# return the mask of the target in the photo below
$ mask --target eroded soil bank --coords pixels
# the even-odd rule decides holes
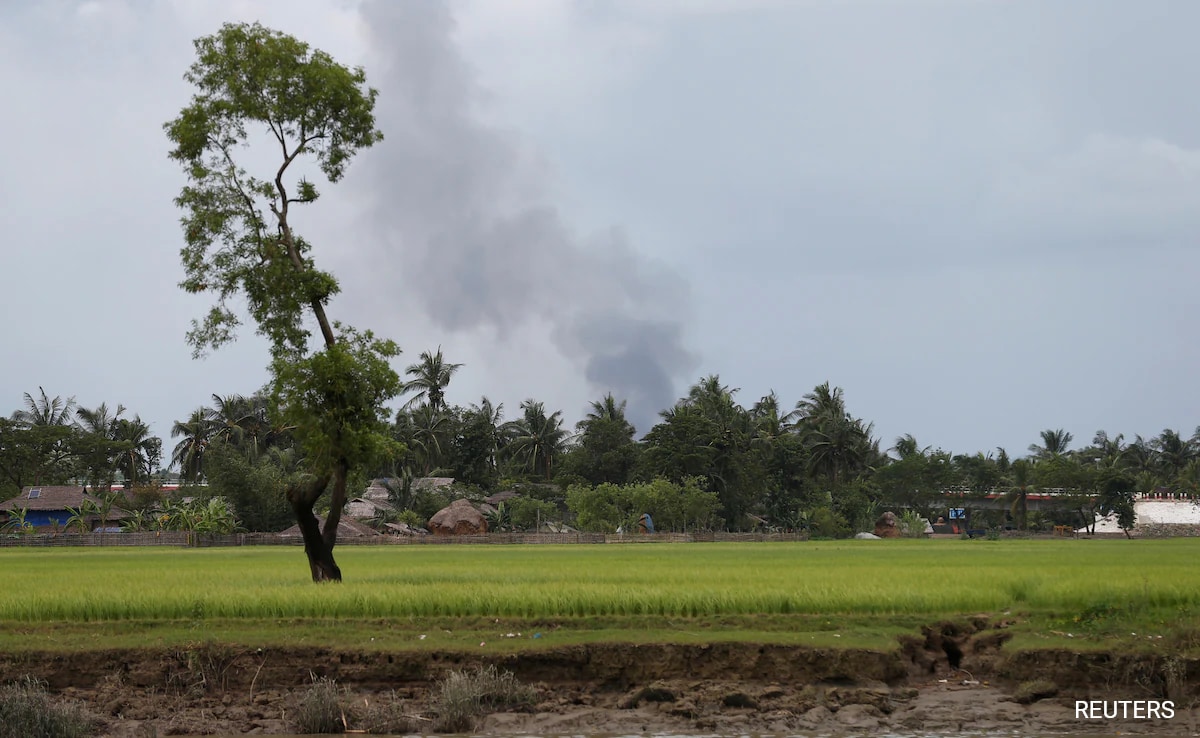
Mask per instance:
[[[474,729],[490,734],[667,733],[681,734],[814,733],[935,733],[1018,731],[1022,734],[1073,733],[1200,735],[1200,659],[1048,650],[1007,652],[1002,624],[976,622],[934,624],[888,652],[750,644],[664,645],[593,644],[502,656],[441,652],[393,653],[240,648],[215,643],[179,649],[87,651],[72,655],[28,653],[0,655],[0,680],[31,676],[44,680],[61,699],[82,702],[102,722],[102,734],[116,736],[292,733],[299,700],[315,676],[333,679],[346,690],[349,728],[363,727],[370,716],[386,710],[394,732],[433,732],[437,723],[437,683],[452,670],[472,670],[491,664],[511,672],[534,690],[531,702],[516,711],[496,712],[479,719]],[[1174,716],[1169,719],[1083,719],[1076,716],[1075,700],[1172,700]]]

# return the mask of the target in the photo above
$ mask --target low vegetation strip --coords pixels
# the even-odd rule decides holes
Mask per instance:
[[[1098,618],[1133,621],[1151,616],[1178,619],[1200,612],[1200,569],[1193,565],[1200,546],[1196,540],[1115,541],[906,541],[900,540],[754,544],[681,544],[672,546],[402,547],[352,547],[341,554],[350,581],[338,586],[313,586],[294,550],[269,548],[207,549],[2,550],[0,558],[0,621],[25,624],[335,618],[339,619],[481,617],[532,619],[647,616],[672,618],[804,614],[931,615],[1021,611],[1078,623]]]

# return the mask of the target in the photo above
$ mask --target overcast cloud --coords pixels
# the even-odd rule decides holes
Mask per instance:
[[[516,2],[354,2],[350,0],[60,0],[0,4],[0,135],[0,269],[9,284],[0,413],[19,408],[23,391],[75,396],[84,405],[123,403],[167,439],[171,424],[216,393],[251,392],[265,381],[266,347],[249,333],[235,346],[194,363],[182,336],[207,303],[179,292],[177,192],[182,183],[160,128],[189,98],[182,74],[192,58],[191,40],[229,21],[260,20],[367,69],[385,138],[302,216],[302,227],[344,286],[333,316],[396,339],[405,349],[399,368],[436,346],[465,366],[448,389],[450,402],[503,401],[511,417],[521,399],[534,396],[574,422],[607,389],[627,398],[640,430],[702,374],[719,373],[747,405],[773,388],[789,406],[823,380],[844,387],[851,412],[874,422],[886,448],[902,432],[959,453],[1004,446],[1020,453],[1045,428],[1067,428],[1083,443],[1096,431],[1154,434],[1169,426],[1189,434],[1200,420],[1195,317],[1200,311],[1200,98],[1193,91],[1200,53],[1190,37],[1200,21],[1200,6],[1190,2],[888,0]]]

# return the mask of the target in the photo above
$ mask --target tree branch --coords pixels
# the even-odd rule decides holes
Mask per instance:
[[[237,174],[237,168],[226,146],[218,146],[228,165],[228,173],[227,178],[242,199],[253,222],[253,226],[260,244],[264,241],[262,230],[263,226],[262,219],[258,217],[253,200],[245,190]]]
[[[297,271],[303,271],[305,266],[294,239],[287,219],[288,213],[289,199],[282,179],[285,172],[298,155],[304,151],[307,144],[314,139],[310,137],[302,139],[293,152],[286,158],[277,171],[275,182],[276,188],[282,202],[282,207],[277,210],[272,202],[272,210],[278,219],[282,238],[290,259]],[[310,301],[310,306],[319,325],[326,347],[332,347],[337,341],[320,299],[313,297]]]

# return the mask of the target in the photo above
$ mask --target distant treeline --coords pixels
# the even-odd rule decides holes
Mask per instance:
[[[1089,524],[1097,512],[1115,512],[1130,526],[1135,495],[1152,491],[1184,498],[1200,497],[1200,428],[1189,438],[1169,429],[1150,439],[1097,432],[1089,444],[1073,447],[1070,432],[1043,429],[1023,456],[1002,449],[965,455],[923,446],[911,435],[900,436],[885,449],[870,423],[849,413],[842,390],[825,382],[790,406],[772,393],[745,407],[716,374],[699,380],[639,441],[626,415],[626,402],[606,394],[572,430],[564,426],[561,411],[548,412],[541,401],[525,400],[512,419],[486,397],[468,406],[447,405],[444,393],[459,365],[446,362],[439,349],[407,368],[409,399],[390,427],[399,452],[383,467],[354,469],[352,489],[365,489],[372,479],[385,479],[390,504],[379,511],[377,523],[403,521],[418,525],[455,497],[483,500],[497,491],[517,490],[520,496],[489,507],[493,528],[526,530],[550,523],[603,532],[636,525],[642,513],[650,513],[658,530],[751,529],[809,530],[811,535],[837,537],[868,529],[883,510],[913,511],[934,521],[950,507],[971,507],[972,526],[1043,530],[1055,525]],[[248,530],[281,530],[293,522],[284,494],[288,481],[306,470],[303,453],[262,395],[213,395],[213,404],[174,424],[171,458],[163,459],[161,442],[136,415],[129,419],[123,406],[87,408],[41,391],[0,423],[0,497],[11,498],[24,486],[79,482],[93,488],[138,487],[176,471],[184,483],[206,483],[189,489],[189,497],[226,498]],[[1055,505],[1031,512],[1027,501],[1040,490],[1055,490]],[[453,477],[455,484],[441,487],[415,483],[423,477]]]

